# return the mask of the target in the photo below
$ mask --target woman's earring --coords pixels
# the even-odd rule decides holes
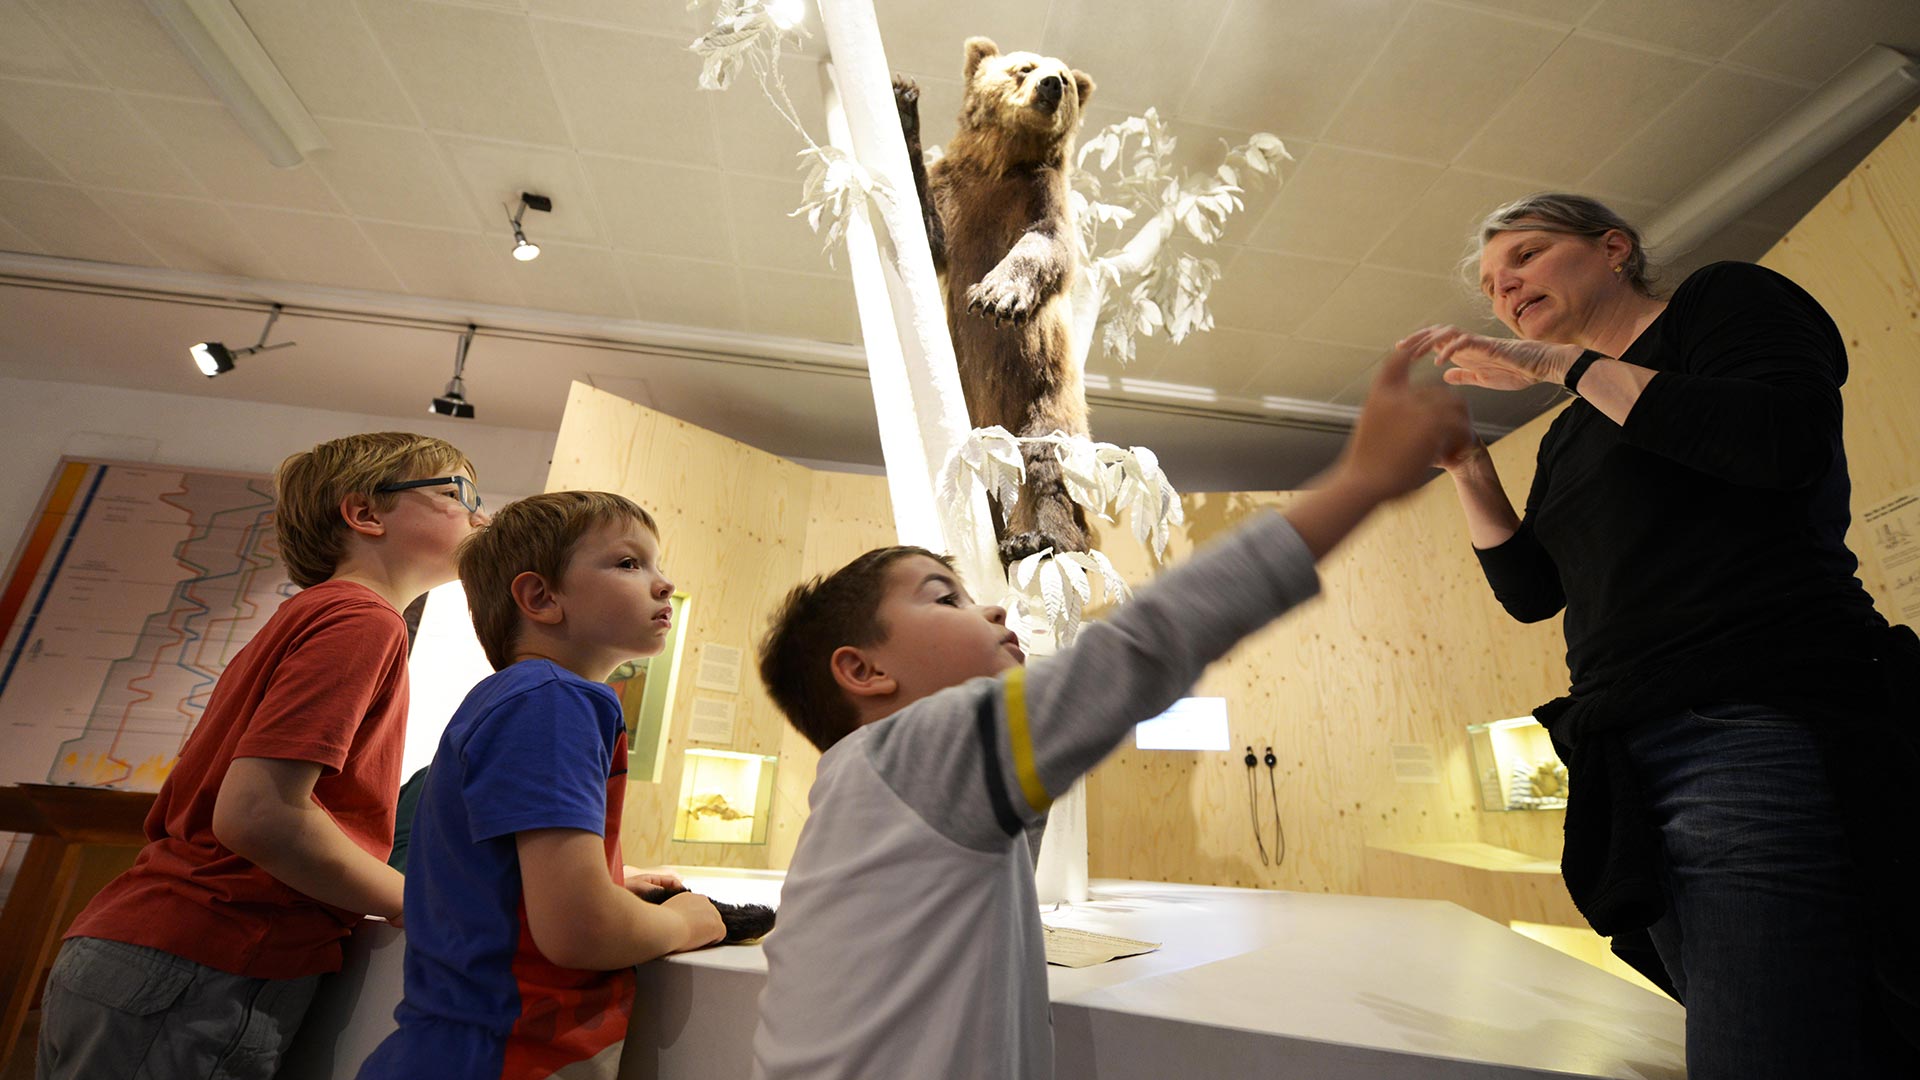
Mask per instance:
[[[1616,265],[1612,267],[1612,271],[1616,274],[1620,274],[1623,270],[1623,265]]]

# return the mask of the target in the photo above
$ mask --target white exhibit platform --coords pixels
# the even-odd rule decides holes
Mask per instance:
[[[1160,1080],[1168,1076],[1280,1076],[1335,1080],[1463,1080],[1467,1078],[1590,1077],[1677,1080],[1684,1077],[1683,1012],[1677,1004],[1449,903],[1096,879],[1090,903],[1045,913],[1047,923],[1163,943],[1158,951],[1081,969],[1049,968],[1059,1080]],[[629,1079],[745,1078],[765,963],[759,947],[738,945],[680,955],[639,968],[639,994],[620,1075]],[[391,1011],[400,994],[401,931],[371,922],[351,943],[346,969],[322,989],[281,1077],[297,1080],[346,1079],[392,1026]],[[776,903],[782,875],[776,872],[675,868],[693,888],[726,901]]]

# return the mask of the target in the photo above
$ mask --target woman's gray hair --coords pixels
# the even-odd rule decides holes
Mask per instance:
[[[1610,208],[1596,200],[1578,194],[1538,191],[1495,209],[1484,218],[1477,231],[1470,251],[1461,264],[1462,276],[1470,279],[1477,275],[1479,259],[1485,244],[1496,235],[1507,231],[1540,230],[1597,238],[1612,230],[1618,230],[1628,237],[1632,245],[1630,253],[1622,262],[1621,272],[1632,287],[1645,296],[1656,297],[1657,272],[1650,264],[1641,235],[1637,228]]]

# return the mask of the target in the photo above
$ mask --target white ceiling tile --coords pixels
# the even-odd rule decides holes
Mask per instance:
[[[0,216],[0,250],[38,254],[50,254],[37,242]],[[4,214],[5,207],[0,205],[0,215]]]
[[[356,216],[427,226],[474,228],[481,225],[469,201],[461,192],[439,154],[431,137],[422,131],[338,121],[320,121],[320,125],[331,146],[308,159]]]
[[[1532,18],[1560,24],[1569,28],[1576,23],[1593,7],[1595,0],[1473,0],[1478,6],[1497,9]]]
[[[353,0],[303,0],[297,4],[278,0],[235,0],[236,7],[305,107],[317,117],[409,125],[421,123]]]
[[[566,145],[569,138],[527,20],[510,14],[424,2],[400,4],[379,0],[361,5],[388,58],[428,126],[471,135],[550,145]]]
[[[731,330],[744,330],[744,307],[737,273],[730,264],[620,252],[615,257],[635,304],[638,318],[650,322]]]
[[[139,265],[158,265],[161,261],[135,235],[110,216],[84,192],[74,187],[37,182],[0,179],[0,213],[52,255],[68,258]]]
[[[176,270],[271,279],[284,278],[284,271],[249,236],[221,206],[205,201],[96,190],[91,196]]]
[[[804,217],[787,216],[801,203],[803,190],[801,179],[781,180],[727,174],[724,178],[728,219],[734,239],[734,249],[741,267],[767,268],[814,274],[833,272],[827,253],[822,250],[822,238],[810,229]],[[845,256],[837,255],[836,260],[844,267]]]
[[[553,210],[545,212],[529,210],[522,217],[522,228],[536,245],[556,240],[603,246],[609,243],[602,216],[577,156],[568,151],[442,136],[440,140],[469,196],[470,204],[485,233],[512,237],[508,216],[523,192],[544,195],[552,200]]]
[[[201,194],[203,189],[167,151],[166,147],[142,127],[131,111],[110,91],[0,79],[0,113],[15,130],[77,183],[170,194]]]
[[[1465,286],[1453,279],[1411,273],[1363,264],[1346,277],[1314,314],[1301,325],[1298,336],[1386,351],[1396,340],[1432,322],[1435,315],[1464,296]]]
[[[689,126],[704,123],[710,113],[719,161],[728,171],[799,177],[797,153],[806,146],[798,133],[785,121],[752,78],[740,78],[724,91],[700,91],[705,112],[693,111],[684,119]],[[785,57],[780,68],[788,95],[804,127],[816,141],[824,143],[828,140],[817,62],[803,57]],[[944,124],[928,129],[926,121],[930,114],[923,109],[923,127],[932,141],[943,141],[951,127]],[[943,133],[936,138],[932,133],[935,129]]]
[[[1224,272],[1211,293],[1210,304],[1218,328],[1285,334],[1294,332],[1334,290],[1353,264],[1349,263],[1244,248],[1222,263]]]
[[[585,155],[580,158],[608,225],[612,246],[630,252],[731,260],[727,204],[722,191],[721,174],[710,170]]]
[[[610,252],[601,249],[563,243],[542,245],[542,254],[536,259],[509,268],[516,283],[531,305],[551,310],[626,318],[634,318],[634,307]]]
[[[225,108],[217,104],[130,95],[126,101],[152,132],[168,146],[216,199],[312,211],[338,211],[342,207],[310,162],[289,169],[273,166]]]
[[[1522,180],[1485,176],[1454,167],[1441,175],[1413,202],[1401,220],[1366,258],[1372,264],[1430,274],[1452,274],[1460,259],[1473,250],[1475,230],[1486,214],[1502,205],[1537,189],[1538,185]]]
[[[341,215],[316,214],[254,207],[229,206],[226,211],[254,242],[265,249],[290,280],[314,284],[391,291],[399,289],[400,281],[351,219]]]
[[[740,271],[747,328],[753,332],[821,341],[851,344],[859,342],[858,314],[851,282],[848,277],[761,270]]]
[[[79,83],[92,83],[96,81],[86,68],[28,7],[24,0],[0,0],[0,42],[6,43],[0,49],[0,75],[18,75]]]
[[[525,8],[536,14],[687,36],[688,42],[707,27],[713,11],[705,4],[694,7],[678,2],[636,3],[632,0],[528,0]]]
[[[1566,37],[1563,31],[1531,22],[1480,11],[1422,3],[1403,20],[1372,67],[1326,128],[1324,141],[1436,161],[1450,161],[1486,121]]]
[[[32,146],[1,118],[0,121],[0,175],[22,178],[56,181],[62,181],[66,178],[51,161]]]
[[[360,222],[360,229],[399,276],[402,290],[414,295],[509,306],[524,306],[526,302],[510,272],[519,265],[511,256],[511,242],[466,233],[377,222]]]
[[[1827,81],[1874,43],[1884,43],[1913,55],[1920,55],[1920,5],[1911,0],[1790,0],[1726,55],[1727,60],[1781,76],[1816,84]]]
[[[1673,3],[1668,0],[1604,0],[1581,24],[1584,30],[1604,32],[1702,56],[1719,58],[1756,28],[1769,15],[1784,4],[1784,0],[1717,0],[1711,3]]]
[[[129,0],[35,0],[40,15],[108,84],[123,89],[213,100],[213,93],[162,25],[143,4]]]
[[[887,0],[874,6],[889,65],[893,70],[960,80],[963,73],[963,43],[972,36],[985,36],[995,41],[1003,51],[1041,51],[1047,22],[1048,4],[1024,0],[981,0],[960,5],[947,0]]]
[[[1407,9],[1411,0],[1290,0],[1286,4],[1237,3],[1230,10],[1178,114],[1184,118],[1251,130],[1266,130],[1293,137],[1313,138],[1323,129]]]
[[[1190,335],[1178,345],[1160,342],[1158,361],[1151,373],[1152,378],[1173,383],[1206,386],[1225,394],[1233,394],[1282,351],[1288,340],[1280,336],[1217,327],[1211,331]]]
[[[1459,165],[1485,172],[1540,178],[1560,187],[1576,184],[1705,74],[1707,64],[1583,35],[1569,37],[1515,94],[1458,158]]]
[[[1090,75],[1097,87],[1091,99],[1134,112],[1156,106],[1164,117],[1175,114],[1195,80],[1209,77],[1204,60],[1229,0],[1193,0],[1181,5],[1176,19],[1158,4],[1118,5],[1100,0],[1054,0],[1043,41],[997,41],[1003,51],[1031,51],[1053,56]]]
[[[1240,390],[1243,395],[1253,397],[1275,396],[1310,401],[1327,401],[1379,360],[1382,353],[1376,349],[1293,338],[1280,338],[1267,362],[1253,373]]]
[[[1670,108],[1639,133],[1619,144],[1613,155],[1580,184],[1586,188],[1664,204],[1682,195],[1747,142],[1776,124],[1806,93],[1799,86],[1717,67],[1679,97]]]
[[[702,62],[681,39],[541,19],[535,23],[536,34],[577,150],[711,166],[717,161],[712,128],[708,121],[706,93],[697,86]],[[743,79],[738,91],[758,94],[752,79]]]
[[[1252,246],[1349,261],[1359,261],[1389,232],[1444,171],[1444,167],[1318,144],[1305,152],[1247,242]]]

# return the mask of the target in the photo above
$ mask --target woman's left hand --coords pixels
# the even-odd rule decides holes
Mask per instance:
[[[1577,345],[1486,337],[1450,325],[1429,326],[1403,339],[1400,345],[1414,347],[1420,352],[1433,351],[1435,364],[1454,364],[1441,375],[1446,383],[1498,390],[1520,390],[1544,381],[1558,385],[1583,350]]]

